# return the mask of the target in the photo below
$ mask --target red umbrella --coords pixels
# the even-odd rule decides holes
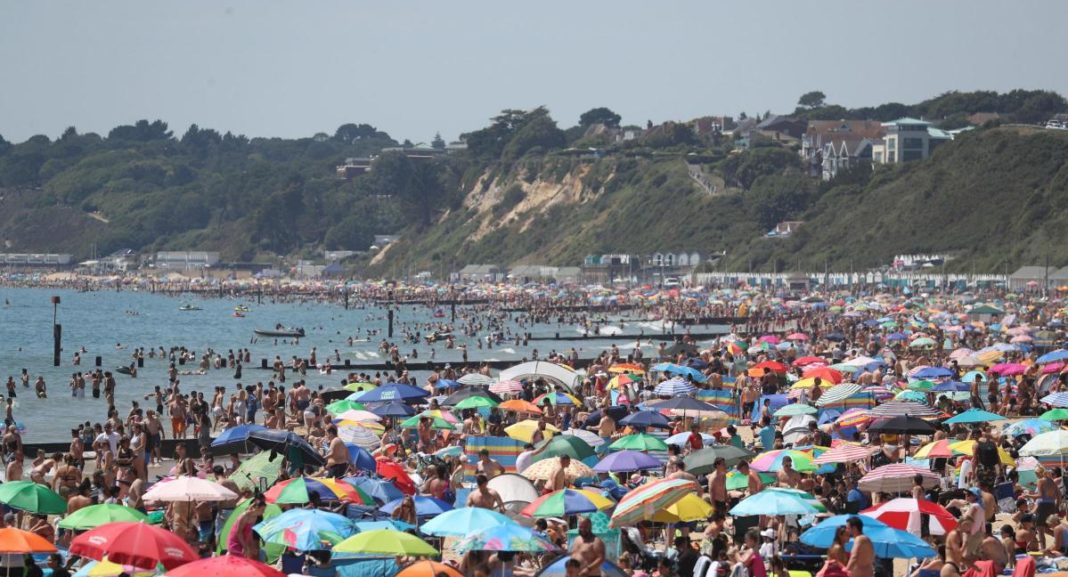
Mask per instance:
[[[806,356],[797,359],[793,361],[793,366],[797,367],[801,367],[810,365],[815,364],[826,364],[827,360],[821,357],[810,356]]]
[[[957,526],[957,521],[945,508],[935,502],[910,498],[897,498],[860,512],[877,519],[894,528],[920,535],[921,531],[922,514],[927,514],[929,518],[929,524],[928,528],[931,535],[944,535]]]
[[[183,565],[177,569],[166,572],[168,577],[285,577],[285,574],[272,567],[256,561],[233,555],[224,555],[216,557],[202,559]]]
[[[379,459],[377,462],[377,474],[382,477],[391,480],[397,488],[407,495],[414,495],[417,491],[415,484],[401,464],[385,459]]]
[[[818,377],[824,381],[829,381],[834,384],[840,384],[843,380],[843,376],[841,372],[832,368],[825,366],[819,366],[811,368],[805,370],[803,374],[803,378],[813,378]]]
[[[100,561],[106,556],[113,563],[126,564],[138,567],[154,567],[161,563],[168,571],[198,559],[197,553],[182,539],[173,533],[142,522],[113,522],[83,533],[73,540],[69,549],[71,554],[83,556]]]
[[[783,363],[776,361],[763,361],[750,368],[755,369],[762,370],[766,368],[775,373],[784,374],[788,371],[788,367]]]

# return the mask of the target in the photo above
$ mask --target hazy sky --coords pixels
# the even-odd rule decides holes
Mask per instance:
[[[1068,2],[1061,0],[1014,2],[986,0],[682,1],[580,0],[287,1],[3,0],[0,4],[0,135],[17,142],[41,132],[55,138],[68,126],[106,134],[111,127],[143,118],[165,120],[179,136],[191,123],[250,136],[307,136],[349,122],[369,122],[399,139],[427,141],[439,130],[447,140],[482,126],[500,109],[547,105],[563,128],[575,124],[580,113],[594,106],[610,106],[629,123],[693,118],[700,115],[792,110],[800,93],[822,89],[832,102],[854,107],[890,101],[912,103],[947,90],[1045,88],[1067,94]]]

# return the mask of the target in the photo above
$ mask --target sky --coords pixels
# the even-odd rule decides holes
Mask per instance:
[[[892,101],[913,103],[949,90],[1041,88],[1068,94],[1064,57],[1068,52],[1068,3],[1061,0],[998,1],[722,0],[555,0],[217,1],[4,0],[0,5],[0,136],[17,143],[39,133],[55,138],[68,126],[105,135],[112,127],[142,119],[163,119],[178,136],[191,124],[250,136],[305,137],[351,122],[372,124],[397,139],[428,143],[437,131],[448,140],[484,126],[501,109],[547,106],[562,127],[574,125],[582,111],[607,105],[633,125],[709,115],[792,111],[800,93],[821,89],[831,103],[859,107]]]

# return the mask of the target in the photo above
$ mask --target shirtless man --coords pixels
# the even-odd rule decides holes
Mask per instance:
[[[492,459],[490,458],[488,450],[482,449],[479,453],[479,459],[476,468],[476,473],[485,475],[487,478],[491,479],[505,472],[504,467]]]
[[[329,442],[329,446],[327,460],[326,464],[328,476],[336,478],[344,477],[348,470],[349,466],[349,452],[343,441],[338,436],[338,430],[336,426],[332,424],[326,429],[326,437]]]
[[[146,440],[146,453],[149,460],[149,464],[158,463],[162,461],[161,447],[164,434],[163,426],[157,414],[154,410],[148,410],[146,416],[144,427],[147,435]]]
[[[749,496],[754,495],[762,489],[763,483],[758,473],[750,468],[748,461],[740,461],[736,467],[738,471],[747,476],[748,482],[747,491]]]
[[[1009,557],[1002,542],[998,538],[993,535],[990,525],[987,525],[985,536],[981,543],[979,551],[979,559],[993,561],[995,574],[1000,575],[1007,565]]]
[[[182,397],[175,391],[169,404],[169,408],[172,424],[172,438],[177,439],[186,437],[186,417],[185,406]]]
[[[488,487],[488,477],[484,474],[478,474],[476,477],[476,488],[469,494],[466,502],[466,506],[471,507],[480,507],[503,512],[504,508],[503,502],[499,493]]]
[[[554,469],[543,492],[548,493],[567,488],[569,484],[567,478],[566,470],[569,466],[571,460],[570,456],[565,454],[559,457],[559,464]]]
[[[605,559],[605,546],[602,540],[593,533],[591,520],[587,517],[583,517],[579,522],[579,534],[571,548],[571,558],[579,561],[580,565],[577,574],[581,577],[601,577],[601,567]]]
[[[708,491],[714,507],[714,511],[726,513],[727,509],[728,496],[726,484],[727,470],[725,459],[721,457],[717,457],[714,462],[714,471],[708,478]]]
[[[851,577],[874,577],[874,549],[870,538],[863,534],[863,524],[859,517],[853,516],[847,520],[847,526],[853,541],[853,547],[845,570]]]
[[[1037,497],[1035,513],[1036,524],[1038,528],[1039,545],[1042,550],[1046,550],[1046,529],[1045,524],[1050,515],[1057,511],[1059,504],[1060,492],[1054,479],[1052,469],[1046,468],[1037,483],[1037,493],[1029,496]]]
[[[782,458],[782,467],[777,476],[778,485],[782,487],[792,488],[796,488],[800,482],[800,474],[792,468],[792,458],[788,456]]]
[[[966,534],[972,522],[971,517],[966,513],[959,521],[957,526],[946,535],[946,563],[952,563],[959,574],[964,566],[964,559],[966,538]]]

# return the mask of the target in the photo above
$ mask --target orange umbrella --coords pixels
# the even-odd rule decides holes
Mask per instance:
[[[611,366],[608,370],[609,373],[624,373],[645,374],[644,366],[633,363],[618,363]]]
[[[835,384],[840,384],[843,380],[843,376],[841,372],[835,369],[824,366],[822,367],[817,367],[806,370],[803,374],[803,378],[813,378],[818,377],[823,381],[829,381]]]
[[[525,413],[541,414],[542,413],[541,409],[532,403],[521,399],[514,399],[505,401],[499,404],[497,408],[504,410]]]
[[[427,560],[413,563],[397,573],[395,577],[435,577],[443,573],[449,577],[464,577],[461,573],[449,565]]]
[[[46,539],[34,533],[10,527],[0,528],[0,553],[11,554],[48,553],[57,551],[56,547]]]

